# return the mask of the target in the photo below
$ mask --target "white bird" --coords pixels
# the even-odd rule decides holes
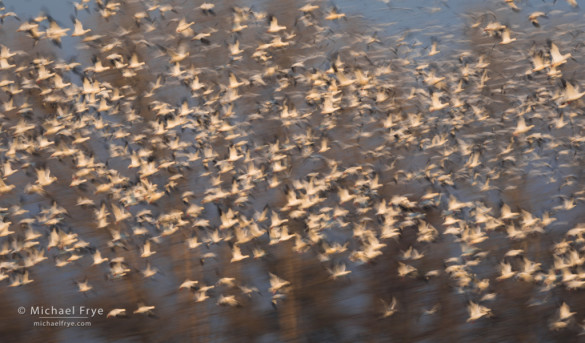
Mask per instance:
[[[346,265],[344,264],[336,264],[338,265],[334,265],[331,269],[328,269],[332,279],[336,279],[343,276],[348,275],[352,272],[351,271],[346,269]]]
[[[437,41],[433,41],[431,45],[431,49],[429,53],[429,56],[432,56],[436,55],[441,52],[437,49],[438,42],[437,44]]]
[[[223,296],[225,295],[221,294],[218,299],[217,304],[219,305],[235,307],[240,306],[240,305],[239,301],[235,298],[235,295]]]
[[[304,13],[309,13],[319,8],[319,6],[317,5],[307,4],[300,8],[299,9],[300,11]]]
[[[237,245],[239,244],[234,244],[232,252],[233,254],[233,256],[230,262],[236,262],[241,261],[249,257],[249,255],[244,255],[242,254],[239,246]]]
[[[195,292],[194,298],[195,302],[202,302],[209,298],[208,294],[207,296],[207,291],[213,288],[213,286],[203,286],[205,287],[201,287],[198,291]]]
[[[94,288],[90,285],[89,284],[88,280],[86,280],[82,282],[77,282],[78,288],[79,288],[79,292],[83,292],[81,293],[87,292],[93,289]]]
[[[117,317],[126,315],[126,309],[120,308],[115,308],[117,309],[113,309],[107,313],[107,318],[113,317]]]
[[[80,20],[76,18],[75,19],[74,32],[70,35],[73,37],[83,36],[91,31],[91,29],[84,29],[82,24]]]
[[[190,238],[187,238],[186,242],[189,249],[194,249],[201,245],[201,242],[198,241],[198,237],[196,236],[194,236]]]
[[[132,313],[137,314],[152,314],[152,312],[155,308],[155,306],[153,306],[139,305],[137,309]]]
[[[115,220],[115,223],[118,223],[130,218],[131,218],[131,214],[124,209],[115,205],[112,205],[112,212],[114,216]]]
[[[343,18],[346,16],[345,13],[340,13],[334,8],[332,8],[325,18],[325,20],[335,20]]]
[[[391,316],[397,312],[397,301],[395,297],[392,297],[392,300],[390,304],[388,304],[382,299],[380,299],[383,305],[382,318],[386,318]]]
[[[520,117],[518,120],[517,126],[513,133],[514,136],[518,136],[519,135],[527,132],[531,130],[534,126],[534,125],[527,126],[525,122],[525,121],[524,117]]]
[[[576,312],[570,312],[570,309],[568,305],[567,305],[564,301],[559,309],[559,320],[561,320],[563,321],[572,317]]]
[[[568,53],[564,55],[560,52],[559,48],[553,43],[551,43],[550,51],[551,61],[550,66],[553,67],[557,67],[565,63],[570,57],[571,59],[571,53]]]
[[[15,233],[13,232],[15,231],[10,231],[9,228],[12,223],[13,222],[0,222],[0,237],[5,237]]]
[[[567,3],[572,6],[572,7],[577,8],[578,6],[577,0],[567,0]]]
[[[529,21],[536,27],[540,27],[540,22],[539,24],[538,18],[541,17],[547,18],[546,14],[545,13],[540,11],[538,11],[531,13],[529,16]]]
[[[275,33],[279,32],[283,30],[286,30],[286,26],[282,26],[278,25],[277,17],[273,16],[270,21],[270,25],[268,29],[268,32],[271,33]]]
[[[570,309],[568,305],[567,305],[564,301],[559,309],[558,318],[558,319],[550,324],[550,328],[554,330],[558,330],[563,329],[567,327],[569,323],[569,320],[573,317],[576,312],[570,312]]]
[[[549,65],[551,64],[545,63],[544,59],[541,54],[536,54],[532,56],[532,61],[533,65],[532,72],[536,72],[541,71],[551,66]]]
[[[155,254],[157,252],[151,250],[151,245],[150,240],[146,240],[142,248],[142,250],[141,257],[146,258],[151,256]]]
[[[53,182],[58,179],[55,177],[51,177],[50,174],[50,170],[48,169],[36,169],[37,177],[37,183],[42,187],[48,186],[49,185],[53,183]]]
[[[196,23],[192,22],[187,22],[187,21],[184,17],[180,19],[176,29],[177,34],[178,33],[182,33],[187,30],[193,25]]]
[[[70,29],[68,28],[63,29],[58,25],[56,21],[52,20],[50,20],[49,28],[47,28],[45,32],[45,36],[49,39],[51,39],[55,44],[60,45],[61,43],[61,37],[65,36]]]
[[[579,86],[574,86],[570,83],[566,81],[564,92],[558,101],[561,104],[565,104],[579,99],[585,95],[585,90],[584,92],[580,92],[579,90]]]
[[[501,219],[505,219],[503,220],[510,219],[514,219],[518,217],[519,215],[520,214],[516,212],[512,212],[511,208],[506,204],[502,204],[501,211]]]
[[[15,187],[15,185],[10,185],[6,184],[2,178],[0,178],[0,194],[8,193],[8,192],[12,191]]]
[[[142,270],[142,273],[145,278],[149,278],[155,275],[158,271],[158,269],[154,267],[151,266],[150,263],[148,263],[146,269]]]
[[[429,111],[432,112],[440,110],[446,108],[449,104],[448,102],[444,103],[441,102],[440,97],[441,94],[437,92],[436,92],[432,94],[432,102],[430,108],[429,106]]]
[[[195,289],[199,282],[196,280],[191,280],[187,279],[179,286],[179,290],[184,288],[189,289]]]
[[[270,278],[270,286],[269,291],[273,293],[275,293],[282,288],[290,285],[290,282],[280,278],[274,274],[270,273],[269,272]]]
[[[492,311],[488,308],[473,302],[470,302],[468,306],[469,317],[467,321],[468,322],[477,320],[485,316],[491,316]]]
[[[516,271],[515,273],[512,269],[512,267],[510,263],[501,262],[500,265],[501,274],[498,278],[497,276],[497,280],[503,280],[508,279],[516,275]]]
[[[101,254],[99,250],[96,250],[94,254],[92,255],[93,259],[93,264],[91,265],[98,265],[104,262],[107,262],[108,260],[108,258],[102,258]]]
[[[515,39],[517,38],[511,38],[511,33],[509,28],[507,27],[502,31],[501,36],[501,42],[498,44],[504,45],[509,44],[517,40]]]

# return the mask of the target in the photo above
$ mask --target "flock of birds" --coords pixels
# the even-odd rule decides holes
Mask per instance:
[[[296,283],[278,269],[266,270],[252,285],[225,271],[224,265],[263,264],[278,249],[318,259],[332,280],[351,280],[354,271],[381,260],[396,267],[397,277],[432,281],[447,277],[455,293],[465,296],[469,323],[498,316],[492,305],[498,298],[494,283],[531,283],[544,295],[559,287],[577,291],[585,288],[585,225],[575,222],[585,197],[580,166],[583,162],[583,72],[574,68],[583,59],[583,23],[547,32],[547,21],[571,19],[578,9],[568,10],[525,13],[513,0],[501,1],[498,11],[468,17],[465,41],[450,42],[454,37],[432,37],[423,43],[407,32],[392,38],[379,33],[349,30],[354,18],[322,1],[308,2],[285,18],[252,8],[219,9],[207,1],[194,8],[151,1],[80,0],[71,29],[45,13],[26,21],[1,5],[2,29],[17,31],[14,42],[3,41],[0,51],[1,167],[0,279],[5,287],[24,287],[41,281],[34,272],[43,265],[57,275],[69,267],[85,270],[84,277],[74,280],[79,293],[102,293],[96,282],[116,283],[132,275],[147,279],[170,279],[178,292],[191,292],[195,301],[240,308],[254,301],[280,306]],[[157,255],[181,247],[205,272],[182,280],[156,267]],[[569,302],[545,296],[559,305],[547,318],[551,331],[579,325]],[[159,305],[140,298],[140,304],[110,309],[107,318],[156,313]],[[427,270],[423,266],[438,242],[450,242],[451,248],[443,268]],[[386,319],[401,311],[401,299],[394,296],[379,301],[378,316]],[[95,22],[117,23],[118,31],[106,33],[78,18],[89,12]],[[65,61],[56,53],[69,44],[75,44],[80,57]],[[514,24],[501,19],[521,13],[525,22]],[[399,254],[388,255],[389,246],[405,247]]]

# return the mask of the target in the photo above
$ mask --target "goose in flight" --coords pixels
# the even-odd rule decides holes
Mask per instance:
[[[516,38],[511,38],[511,32],[509,28],[507,26],[501,33],[501,40],[499,44],[504,45],[510,44],[511,43],[517,40]]]
[[[75,18],[74,19],[74,32],[70,35],[73,37],[79,37],[91,32],[91,29],[84,29],[83,26],[82,22],[79,19]]]
[[[132,313],[137,314],[141,314],[152,315],[155,308],[155,306],[149,306],[145,305],[141,304],[143,305],[139,305],[137,309]]]
[[[120,308],[115,308],[108,312],[107,317],[107,318],[116,317],[122,317],[126,315],[126,309]]]
[[[395,297],[392,297],[391,303],[390,304],[386,303],[387,302],[382,299],[380,299],[383,305],[382,318],[387,318],[393,315],[397,312],[397,301]]]
[[[340,13],[334,6],[325,17],[325,20],[329,20],[333,21],[339,19],[344,18],[346,17],[345,13]]]
[[[475,321],[483,317],[490,316],[492,315],[491,309],[490,309],[486,307],[470,301],[468,307],[467,307],[469,314],[468,322],[473,321]]]
[[[529,15],[529,21],[536,27],[540,27],[540,24],[538,18],[542,17],[543,18],[548,18],[546,14],[544,12],[540,11],[535,11]]]
[[[335,280],[339,278],[350,274],[352,272],[351,271],[346,269],[346,265],[344,264],[336,264],[330,269],[328,269],[329,273],[331,274],[331,278]]]
[[[550,66],[554,68],[566,63],[569,58],[571,58],[571,53],[568,53],[563,55],[560,51],[556,44],[552,43],[550,45],[550,55],[551,59]]]
[[[179,290],[184,289],[196,290],[199,282],[196,280],[191,280],[187,279],[179,286]]]
[[[278,21],[276,17],[274,16],[272,16],[270,20],[270,24],[268,29],[267,32],[272,33],[276,33],[287,29],[286,26],[282,26],[278,24]]]
[[[79,289],[79,292],[84,293],[89,291],[93,289],[93,288],[89,283],[87,279],[85,281],[81,282],[77,282],[77,285]]]
[[[56,21],[49,17],[48,19],[49,21],[49,27],[45,32],[45,34],[46,38],[50,39],[54,44],[60,47],[61,47],[61,38],[67,35],[67,32],[71,29],[67,28],[61,28]]]
[[[269,290],[271,293],[275,293],[282,288],[290,285],[290,282],[283,279],[282,279],[274,274],[270,273],[269,272],[270,280],[270,286]]]
[[[564,90],[558,101],[559,105],[565,105],[571,102],[578,100],[584,96],[585,94],[585,90],[584,92],[580,92],[579,86],[573,86],[570,82],[566,82]]]

